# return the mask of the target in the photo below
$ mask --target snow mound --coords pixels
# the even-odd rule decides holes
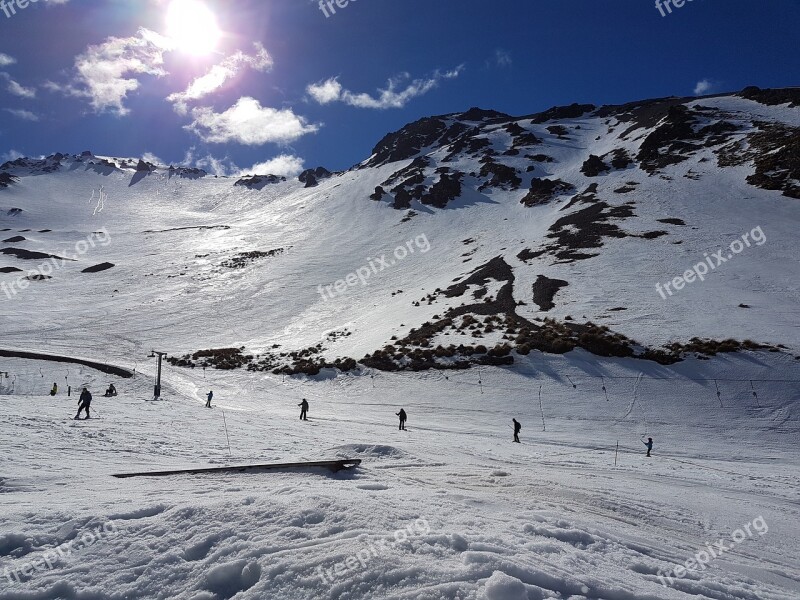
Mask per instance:
[[[332,448],[337,451],[337,456],[341,456],[376,459],[391,459],[404,458],[408,456],[406,452],[396,447],[385,445],[355,444],[348,444]]]

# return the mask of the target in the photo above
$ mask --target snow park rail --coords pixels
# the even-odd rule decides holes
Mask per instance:
[[[56,355],[44,354],[33,352],[0,349],[0,357],[29,359],[46,361],[78,364],[92,368],[107,374],[114,375],[127,379],[133,377],[133,373],[127,369],[90,360]]]
[[[318,461],[285,463],[279,463],[252,465],[183,469],[160,471],[129,473],[113,474],[115,478],[150,477],[161,477],[188,474],[223,473],[238,473],[250,471],[260,471],[322,467],[327,468],[333,472],[356,467],[361,463],[361,459],[347,459],[343,460]]]

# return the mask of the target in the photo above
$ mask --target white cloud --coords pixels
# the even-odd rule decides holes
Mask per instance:
[[[130,111],[123,105],[128,94],[137,90],[140,84],[136,76],[149,75],[160,77],[166,75],[163,66],[163,53],[174,48],[174,43],[163,36],[141,27],[135,36],[124,38],[109,37],[102,44],[88,47],[86,51],[75,59],[76,78],[72,85],[62,86],[55,85],[49,82],[44,86],[48,89],[62,91],[70,95],[89,98],[92,106],[96,112],[110,111],[119,115],[125,115]]]
[[[246,145],[262,145],[268,143],[286,143],[294,141],[304,135],[318,131],[319,127],[308,123],[306,119],[297,115],[290,109],[277,109],[261,106],[257,99],[250,97],[242,97],[232,107],[221,113],[216,113],[210,107],[199,107],[192,110],[193,122],[185,127],[206,142],[213,143],[222,143],[235,142]]]
[[[220,63],[211,67],[208,73],[193,80],[185,91],[171,94],[166,100],[174,103],[176,111],[180,114],[187,114],[187,101],[199,99],[219,89],[228,81],[236,77],[241,70],[248,67],[261,72],[270,70],[274,64],[271,57],[260,43],[254,43],[256,53],[251,56],[239,51],[227,57]]]
[[[713,83],[707,79],[703,79],[697,83],[694,89],[694,94],[699,96],[707,94],[713,87]]]
[[[425,94],[438,85],[441,80],[457,78],[465,68],[463,64],[453,70],[445,72],[436,71],[428,78],[413,80],[406,84],[410,77],[407,72],[388,81],[385,89],[379,89],[377,98],[365,93],[354,93],[343,88],[336,77],[307,86],[307,93],[316,101],[321,104],[327,104],[335,101],[339,101],[355,107],[377,109],[402,108],[412,99]],[[405,88],[399,88],[405,83]]]
[[[4,53],[0,53],[0,67],[8,66],[17,63],[16,59]]]
[[[241,175],[249,174],[256,175],[267,175],[269,174],[288,177],[296,176],[304,170],[304,159],[293,155],[282,154],[269,160],[255,164],[249,169],[239,171]]]
[[[323,105],[340,100],[342,93],[342,87],[337,78],[331,78],[323,82],[312,84],[307,87],[307,92],[314,100]]]
[[[31,121],[39,121],[39,117],[34,113],[30,111],[21,109],[10,109],[6,108],[5,110],[14,116],[20,119]]]

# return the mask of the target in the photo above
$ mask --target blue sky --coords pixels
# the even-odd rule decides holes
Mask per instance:
[[[421,117],[461,111],[476,106],[522,115],[569,103],[621,103],[645,98],[738,90],[748,85],[772,87],[800,85],[800,59],[796,31],[800,10],[799,0],[686,0],[683,6],[660,11],[651,0],[349,0],[347,7],[321,10],[318,0],[43,0],[25,5],[25,0],[5,0],[0,5],[0,159],[87,150],[103,155],[139,157],[149,153],[169,163],[200,166],[218,174],[259,171],[293,174],[303,167],[347,168],[368,157],[375,144],[387,133]]]

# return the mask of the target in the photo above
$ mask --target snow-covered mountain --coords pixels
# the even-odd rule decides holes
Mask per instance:
[[[763,344],[800,352],[800,273],[794,241],[800,208],[800,89],[764,90],[749,88],[738,94],[700,98],[667,98],[614,106],[573,105],[519,118],[480,109],[421,120],[383,138],[368,159],[344,173],[310,170],[292,180],[263,174],[236,180],[209,176],[200,170],[152,165],[137,159],[57,154],[41,159],[20,159],[0,165],[2,244],[4,345],[57,351],[66,344],[84,356],[116,361],[158,345],[183,364],[242,365],[254,370],[292,369],[313,373],[324,363],[350,369],[358,361],[379,369],[461,367],[471,363],[505,364],[530,351],[566,352],[578,345],[601,355],[642,355],[670,364],[688,351],[709,352]],[[40,261],[65,252],[76,258],[39,273]],[[87,321],[102,323],[106,336],[98,340],[85,326]],[[192,360],[195,351],[241,347]],[[93,232],[102,230],[108,237],[82,250]],[[19,278],[33,268],[33,280]]]
[[[739,94],[692,99],[669,98],[613,107],[569,106],[519,118],[480,109],[422,120],[384,138],[364,162],[343,173],[314,168],[293,179],[257,173],[238,179],[88,152],[17,159],[0,168],[0,600],[163,599],[690,600],[795,600],[800,592],[798,509],[800,361],[797,225],[800,214],[800,91],[748,89]],[[117,480],[121,472],[343,458],[364,459],[355,471],[331,475],[312,469]],[[153,401],[153,349],[169,353],[160,401]],[[73,421],[75,389],[93,390],[92,420]],[[401,406],[409,413],[409,430],[399,431],[395,415]],[[310,400],[310,421],[297,420],[300,399]],[[522,422],[521,444],[512,443],[511,417]],[[647,437],[655,439],[652,457],[644,455]],[[113,382],[120,396],[100,395]]]

